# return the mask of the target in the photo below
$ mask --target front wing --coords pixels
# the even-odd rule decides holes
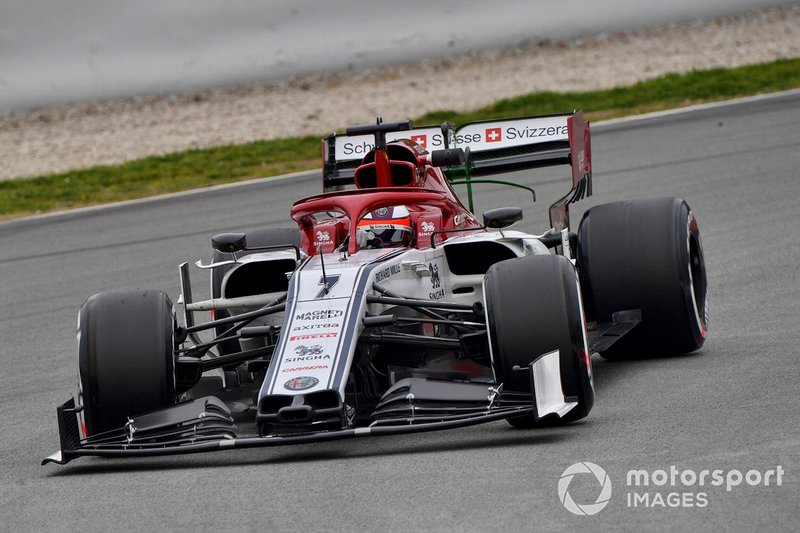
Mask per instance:
[[[123,428],[84,439],[80,438],[78,415],[82,408],[71,399],[57,409],[61,449],[44,459],[41,464],[55,463],[63,465],[75,458],[86,456],[109,457],[143,457],[187,454],[229,449],[269,447],[330,441],[359,437],[397,435],[459,428],[521,416],[534,416],[536,420],[558,419],[578,405],[575,399],[563,396],[560,373],[559,352],[555,351],[538,357],[527,367],[518,370],[530,372],[532,394],[502,392],[502,385],[470,382],[438,382],[416,378],[408,379],[408,392],[404,394],[407,409],[386,408],[386,412],[396,412],[401,414],[378,419],[368,426],[329,431],[307,432],[301,434],[239,437],[231,413],[222,401],[212,396],[197,399],[129,419]],[[450,407],[445,409],[429,406],[446,401]],[[441,397],[437,398],[430,391],[441,391]]]

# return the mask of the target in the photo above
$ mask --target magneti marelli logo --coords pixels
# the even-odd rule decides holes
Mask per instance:
[[[596,514],[606,507],[611,497],[612,491],[611,481],[604,469],[594,463],[588,462],[580,462],[569,466],[562,474],[558,484],[558,491],[559,499],[564,507],[573,514],[578,515],[592,515]],[[593,474],[600,486],[600,491],[594,503],[582,504],[576,503],[572,498],[569,492],[569,486],[574,476],[581,474]]]

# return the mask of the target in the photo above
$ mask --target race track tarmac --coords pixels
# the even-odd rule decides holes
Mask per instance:
[[[603,202],[646,196],[680,196],[687,200],[699,217],[710,283],[710,336],[701,352],[682,357],[611,363],[593,355],[598,400],[588,418],[563,428],[517,431],[503,422],[452,431],[281,448],[138,460],[79,459],[64,467],[38,464],[58,447],[55,407],[76,391],[75,317],[81,304],[91,293],[123,287],[161,288],[177,299],[179,262],[210,257],[209,236],[226,230],[287,226],[291,202],[321,190],[318,174],[86,212],[0,224],[0,404],[3,410],[0,438],[0,503],[4,530],[148,530],[173,529],[285,531],[522,531],[562,529],[796,530],[800,463],[797,389],[800,239],[800,154],[800,98],[797,94],[594,129],[594,196],[572,210],[576,225],[584,208]],[[581,461],[593,462],[607,471],[613,491],[607,507],[594,516],[573,516],[559,502],[557,484],[566,467]],[[725,486],[627,486],[630,470],[669,471],[672,465],[680,472],[720,469],[725,473],[782,469],[781,484]],[[568,167],[514,175],[513,179],[537,188],[539,200],[535,208],[526,207],[522,228],[534,233],[546,230],[546,206],[569,188]],[[494,185],[480,190],[478,210],[520,203],[520,196]],[[598,492],[592,476],[576,476],[569,488],[574,501],[591,504]],[[653,501],[679,493],[679,507],[631,507],[631,494],[645,494]],[[206,281],[195,270],[197,297],[207,293]],[[705,507],[684,506],[705,499]]]

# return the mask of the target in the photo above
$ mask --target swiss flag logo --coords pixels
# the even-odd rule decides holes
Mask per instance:
[[[485,130],[486,142],[498,142],[502,140],[502,128],[488,128]]]
[[[411,137],[411,140],[424,148],[427,148],[427,135],[416,135]]]

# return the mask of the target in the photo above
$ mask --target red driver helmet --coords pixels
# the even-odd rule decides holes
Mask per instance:
[[[357,233],[359,248],[377,248],[406,247],[410,246],[414,235],[408,211],[403,205],[376,209],[367,214],[358,224]]]

